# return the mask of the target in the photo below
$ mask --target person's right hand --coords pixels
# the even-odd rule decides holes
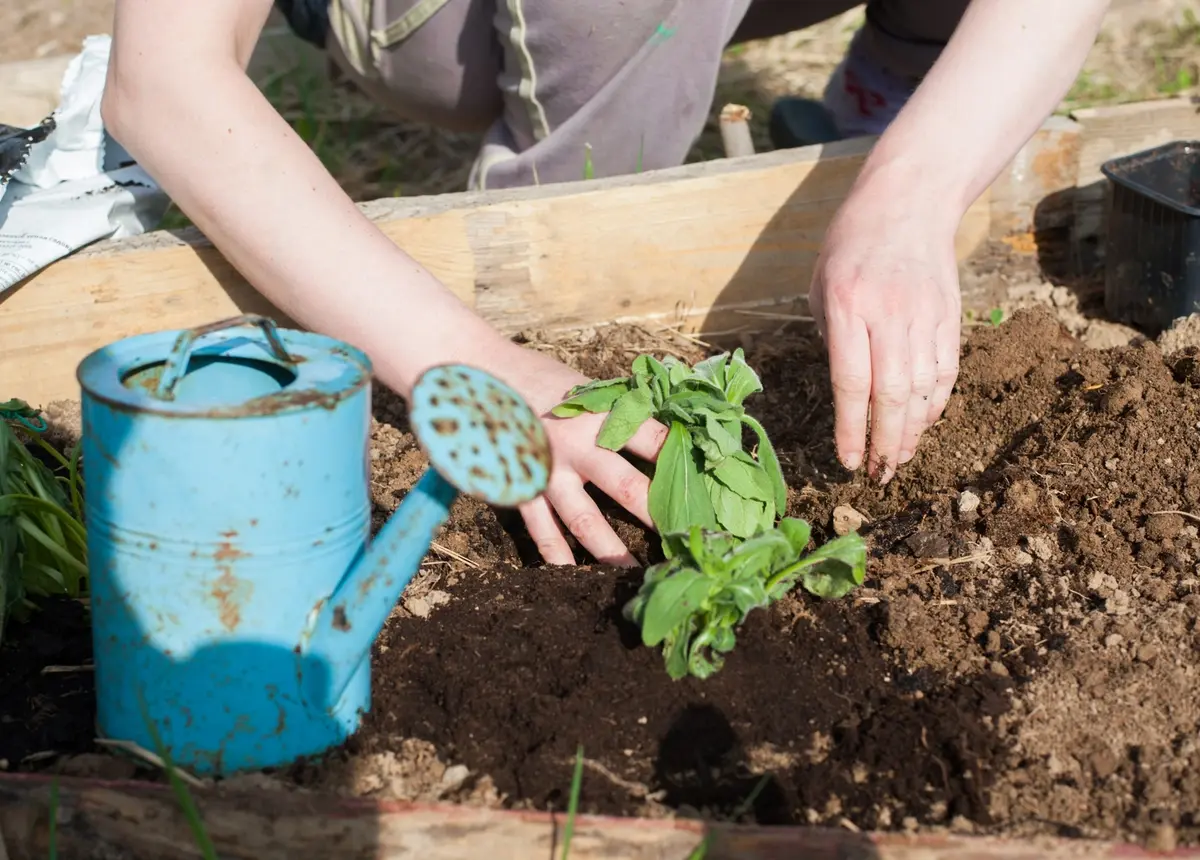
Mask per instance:
[[[654,527],[648,511],[649,478],[618,453],[597,447],[596,440],[606,414],[591,414],[565,419],[551,417],[550,410],[565,398],[570,387],[590,381],[554,358],[514,345],[516,351],[505,355],[502,362],[489,362],[505,370],[496,374],[518,390],[543,418],[552,447],[553,464],[548,486],[543,495],[519,508],[527,528],[547,565],[567,565],[576,563],[559,522],[601,563],[631,566],[638,564],[584,487],[590,482],[650,528]],[[668,433],[658,421],[650,420],[644,424],[625,447],[629,452],[653,463]]]

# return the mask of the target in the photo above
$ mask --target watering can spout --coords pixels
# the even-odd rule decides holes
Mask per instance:
[[[371,646],[422,562],[460,491],[496,507],[513,507],[538,497],[546,487],[551,469],[550,445],[539,417],[512,388],[478,369],[461,365],[439,365],[428,370],[416,383],[410,401],[409,422],[431,465],[318,611],[309,628],[307,652],[324,656],[322,691],[310,691],[333,708],[370,654]]]

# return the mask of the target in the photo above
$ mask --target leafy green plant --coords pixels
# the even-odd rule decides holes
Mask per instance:
[[[689,674],[704,679],[721,669],[725,655],[734,649],[737,629],[752,609],[765,607],[783,597],[798,583],[815,596],[836,600],[864,581],[866,562],[866,543],[856,532],[841,536],[807,553],[812,528],[802,519],[784,517],[777,527],[744,541],[725,533],[707,531],[699,526],[665,537],[671,545],[668,560],[647,569],[639,592],[624,608],[625,617],[639,625],[643,643],[650,648],[661,645],[669,677],[677,680]]]
[[[87,562],[86,533],[83,522],[83,502],[79,446],[65,456],[37,434],[36,411],[19,400],[0,403],[0,489],[0,639],[8,616],[20,620],[36,607],[28,598],[55,595],[78,597],[86,592]],[[62,470],[59,475],[26,446],[25,436]]]
[[[739,349],[703,360],[692,367],[670,356],[661,360],[643,354],[633,361],[631,376],[592,382],[570,389],[565,400],[553,409],[554,416],[571,417],[586,413],[608,413],[597,440],[599,446],[616,451],[624,447],[646,420],[654,417],[668,427],[667,437],[658,457],[649,491],[649,512],[663,540],[664,551],[670,554],[669,535],[697,526],[747,539],[771,527],[786,507],[787,488],[774,450],[763,426],[745,411],[743,403],[750,395],[762,391],[762,382]],[[757,438],[757,459],[743,448],[743,428],[749,428]]]

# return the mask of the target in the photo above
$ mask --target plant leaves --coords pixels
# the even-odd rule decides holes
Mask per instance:
[[[687,531],[693,526],[709,529],[716,529],[716,518],[712,503],[703,483],[700,469],[688,430],[681,422],[672,422],[666,439],[658,455],[654,477],[651,481],[648,500],[649,512],[661,535]]]
[[[645,608],[642,630],[642,642],[648,646],[654,646],[664,641],[667,636],[701,608],[710,590],[710,579],[702,572],[694,569],[681,569],[669,577],[654,584]]]
[[[739,538],[751,538],[761,529],[764,509],[763,503],[744,498],[740,495],[711,476],[706,473],[703,477],[712,503],[717,523],[721,528]]]
[[[619,379],[593,382],[572,388],[568,393],[568,397],[551,410],[553,417],[568,418],[587,413],[593,414],[607,412],[611,409],[618,399],[630,391],[631,385],[627,379]]]
[[[790,517],[783,517],[778,526],[779,531],[786,537],[793,551],[798,556],[805,551],[811,537],[811,527],[809,523],[802,519]]]
[[[728,457],[742,450],[741,428],[739,423],[735,423],[734,426],[737,432],[732,432],[727,421],[722,420],[710,412],[705,417],[704,425],[707,435],[717,446],[723,458]]]
[[[731,356],[726,372],[726,379],[723,387],[728,401],[736,405],[741,405],[750,395],[763,391],[763,386],[761,380],[757,373],[746,363],[743,350],[739,347]]]
[[[771,481],[773,488],[776,509],[781,512],[786,510],[787,504],[787,487],[778,458],[763,426],[750,415],[742,415],[742,421],[756,434],[758,442],[758,461],[763,467]]]
[[[630,390],[617,399],[600,430],[596,445],[609,450],[620,451],[644,424],[651,418],[652,410],[651,394],[648,387],[639,386]]]
[[[725,369],[729,359],[729,353],[724,353],[712,356],[697,363],[693,369],[694,375],[710,382],[724,393],[726,386],[726,373]]]
[[[818,548],[806,558],[804,562],[814,562],[813,566],[804,572],[802,581],[806,590],[821,598],[830,599],[840,598],[862,583],[865,577],[866,557],[866,545],[862,537],[855,532],[837,538]]]
[[[761,502],[774,501],[773,489],[765,472],[760,465],[744,452],[738,452],[717,465],[713,470],[713,476],[728,488],[744,498]]]

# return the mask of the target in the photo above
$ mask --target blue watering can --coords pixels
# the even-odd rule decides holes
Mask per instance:
[[[99,735],[156,751],[160,740],[174,763],[205,776],[277,766],[335,747],[353,733],[370,704],[370,653],[374,640],[415,572],[460,491],[505,508],[536,498],[545,488],[552,462],[540,419],[510,387],[479,370],[458,364],[433,367],[418,380],[411,398],[409,422],[432,465],[371,542],[368,456],[372,367],[363,352],[315,333],[279,329],[266,317],[247,315],[186,331],[149,333],[119,341],[87,355],[76,372],[82,389],[83,455]]]

